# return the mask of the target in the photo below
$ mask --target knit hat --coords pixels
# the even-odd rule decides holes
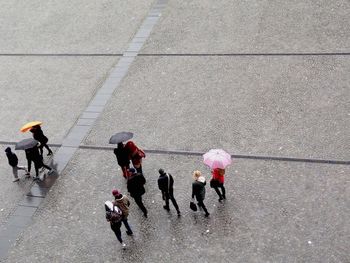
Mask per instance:
[[[115,197],[120,195],[120,193],[117,189],[113,189],[115,190],[112,190],[112,195],[115,196]]]

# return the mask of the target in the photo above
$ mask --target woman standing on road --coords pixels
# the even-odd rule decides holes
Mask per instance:
[[[202,176],[200,171],[197,170],[193,172],[194,183],[193,181],[192,186],[192,198],[193,200],[195,196],[198,203],[198,206],[202,208],[205,213],[206,218],[207,217],[210,215],[206,208],[206,207],[203,202],[205,198],[205,189],[206,181],[204,177]]]
[[[219,202],[220,202],[224,199],[226,199],[225,193],[224,182],[225,169],[216,168],[212,170],[212,178],[210,182],[211,189],[212,188],[214,188],[219,197]],[[219,187],[221,188],[221,192],[220,193]]]

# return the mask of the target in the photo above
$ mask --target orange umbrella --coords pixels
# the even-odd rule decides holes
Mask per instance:
[[[33,121],[31,122],[30,122],[24,125],[20,130],[22,132],[26,132],[30,130],[33,126],[41,125],[43,123],[39,121]]]

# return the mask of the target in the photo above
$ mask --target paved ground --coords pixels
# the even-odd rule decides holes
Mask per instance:
[[[69,154],[55,160],[58,164],[67,157],[69,162],[52,187],[53,177],[47,178],[44,185],[33,184],[29,179],[14,185],[4,154],[0,154],[0,172],[3,176],[0,193],[0,261],[5,262],[319,262],[349,262],[350,225],[348,221],[350,213],[349,165],[272,161],[267,158],[273,156],[349,161],[350,97],[349,1],[273,1],[179,1],[105,1],[88,2],[50,1],[3,1],[1,10],[0,71],[0,97],[1,103],[0,148],[31,135],[17,132],[24,122],[36,119],[45,121],[43,128],[52,143],[59,144],[73,138],[72,128],[80,116],[80,125],[88,129],[86,123],[93,123],[79,150],[70,159]],[[111,189],[117,187],[126,193],[125,183],[111,150],[107,148],[110,135],[123,130],[134,132],[136,142],[146,150],[163,150],[158,154],[148,152],[144,164],[145,175],[148,181],[145,202],[151,216],[146,220],[134,204],[131,208],[130,221],[135,233],[133,238],[125,237],[128,248],[123,252],[105,220],[103,202],[111,198]],[[210,171],[201,163],[201,157],[194,153],[218,147],[233,153],[254,156],[266,156],[267,160],[236,159],[227,172],[228,200],[220,205],[215,194],[208,186],[206,203],[211,213],[210,219],[189,210],[191,171],[201,169],[209,180]],[[96,108],[89,107],[89,114],[81,115],[97,93],[102,100],[109,90],[98,92],[122,57],[133,62],[113,94],[94,124],[92,117]],[[183,216],[178,219],[173,209],[170,214],[162,209],[161,196],[156,186],[157,170],[161,167],[172,173],[176,181],[175,191]],[[23,152],[18,152],[20,163],[24,163]],[[66,147],[63,152],[75,153],[73,148]],[[150,22],[156,23],[149,36]],[[111,79],[122,78],[117,73]],[[36,204],[28,204],[28,197]],[[143,47],[142,38],[148,39]]]

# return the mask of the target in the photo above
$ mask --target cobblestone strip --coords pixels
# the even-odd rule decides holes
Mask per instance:
[[[32,217],[60,173],[64,170],[83,140],[89,132],[96,120],[103,111],[105,106],[120,83],[123,78],[127,73],[131,64],[135,58],[152,31],[153,27],[157,22],[163,9],[166,5],[168,0],[158,0],[152,8],[143,23],[130,43],[128,48],[118,62],[116,66],[112,68],[110,74],[102,86],[97,92],[75,124],[64,139],[61,146],[55,154],[54,159],[51,164],[58,173],[54,176],[49,176],[42,182],[34,183],[31,189],[17,207],[14,212],[9,218],[7,222],[0,230],[0,261],[7,257],[8,252],[15,243],[17,238],[21,232],[32,223]]]

